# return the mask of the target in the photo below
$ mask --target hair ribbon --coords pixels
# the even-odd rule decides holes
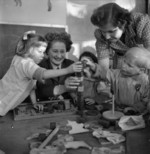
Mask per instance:
[[[36,31],[34,30],[30,31],[28,31],[24,33],[23,38],[23,40],[27,40],[28,39],[28,35],[31,34],[36,34]]]

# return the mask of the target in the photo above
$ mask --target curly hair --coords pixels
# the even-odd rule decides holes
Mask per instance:
[[[122,28],[122,25],[127,24],[125,23],[130,24],[132,20],[131,13],[127,10],[121,7],[115,3],[108,3],[99,7],[94,10],[92,16],[91,15],[91,20],[92,24],[98,27],[102,28],[108,25],[108,24],[112,24],[115,28],[116,27]]]
[[[59,32],[61,33],[55,32],[49,32],[49,34],[48,32],[45,36],[46,41],[47,39],[48,45],[46,52],[47,53],[49,49],[50,49],[53,42],[56,41],[63,42],[66,46],[66,52],[69,52],[71,48],[73,42],[72,42],[70,34],[69,34],[66,32]]]

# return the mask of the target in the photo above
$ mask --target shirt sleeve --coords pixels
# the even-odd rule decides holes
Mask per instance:
[[[141,37],[142,43],[146,49],[147,48],[150,47],[150,19],[148,15],[139,14],[138,19],[137,17],[136,22],[137,36],[138,34],[140,39]]]
[[[96,39],[96,44],[95,44],[98,57],[98,60],[105,59],[105,58],[109,58],[109,51],[107,43],[102,36],[101,31],[98,29],[96,29],[94,34]]]
[[[44,71],[47,69],[39,67],[35,72],[33,76],[33,78],[43,83],[44,83],[43,77]]]
[[[114,84],[115,81],[119,73],[119,70],[117,69],[110,69],[106,70],[102,68],[99,64],[96,64],[96,70],[92,77],[98,80],[102,80],[112,83],[110,84]]]
[[[22,61],[22,67],[23,73],[26,75],[24,76],[30,79],[34,79],[39,80],[41,81],[43,76],[43,74],[45,70],[46,69],[42,68],[35,63],[34,61],[30,60],[26,60]]]
[[[95,72],[92,76],[92,77],[97,79],[100,80],[109,80],[109,74],[108,76],[109,72],[108,74],[109,70],[106,70],[98,64],[96,64],[96,68]]]
[[[149,83],[148,76],[146,74],[142,74],[144,75],[141,75],[141,86],[140,90],[141,96],[142,97],[141,100],[144,105],[148,105],[147,104],[149,100]]]

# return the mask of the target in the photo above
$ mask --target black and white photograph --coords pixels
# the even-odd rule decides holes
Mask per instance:
[[[150,154],[150,0],[0,0],[0,154]]]

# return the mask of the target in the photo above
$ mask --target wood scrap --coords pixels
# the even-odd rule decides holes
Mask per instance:
[[[84,124],[80,123],[82,124],[79,124],[75,121],[69,121],[68,119],[68,125],[72,127],[72,128],[69,132],[69,134],[75,134],[80,133],[87,132],[90,130],[88,129],[83,128]]]
[[[77,149],[81,147],[90,149],[91,151],[92,147],[88,145],[88,144],[83,141],[72,141],[70,142],[66,142],[65,145],[66,149]]]
[[[129,126],[137,126],[139,124],[131,117],[130,117],[125,124]]]
[[[100,153],[105,154],[111,154],[111,149],[107,147],[99,147],[101,148],[97,147],[94,147],[92,150],[91,154],[102,154]]]
[[[47,149],[39,149],[35,148],[30,151],[30,154],[64,154],[66,152],[65,148],[61,149],[63,148],[55,147],[50,147]]]
[[[56,135],[59,130],[59,126],[57,126],[50,134],[39,147],[39,149],[41,149],[45,147],[48,143],[49,142],[50,142],[52,138]]]

